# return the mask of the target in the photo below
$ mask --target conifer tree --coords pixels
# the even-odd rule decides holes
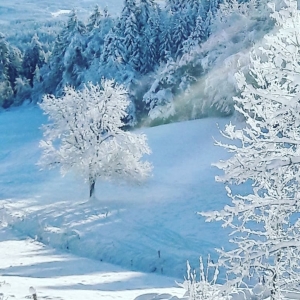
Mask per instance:
[[[90,32],[94,29],[102,25],[101,24],[103,16],[98,5],[96,5],[92,14],[90,15],[87,26],[87,30]]]
[[[165,19],[165,22],[162,27],[162,31],[160,37],[160,42],[159,51],[160,61],[165,63],[168,59],[167,55],[169,55],[173,56],[174,54],[174,50],[172,36],[172,32],[171,19]]]
[[[205,41],[206,35],[203,29],[204,23],[202,18],[199,14],[196,20],[196,25],[194,29],[186,41],[183,42],[183,46],[182,51],[184,53],[190,53],[193,48],[197,46],[200,46],[201,43]]]
[[[34,72],[36,68],[36,67],[41,68],[46,61],[46,56],[41,43],[40,44],[39,39],[37,35],[35,34],[32,38],[30,45],[26,50],[24,56],[22,67],[23,73],[26,78],[29,79],[29,83],[32,88],[33,85]]]
[[[143,33],[142,40],[142,48],[141,50],[142,52],[140,65],[141,67],[140,71],[145,74],[154,70],[155,66],[157,66],[159,61],[159,46],[160,42],[159,38],[161,31],[160,32],[159,22],[159,18],[154,16],[150,16],[148,20],[148,24]]]
[[[100,60],[100,65],[104,68],[105,68],[103,76],[110,78],[110,77],[113,78],[113,73],[117,73],[117,71],[119,71],[123,69],[122,65],[123,66],[125,62],[126,56],[125,58],[126,52],[120,37],[117,33],[115,28],[112,28],[105,38],[103,50]]]
[[[9,73],[8,75],[10,62],[9,57],[10,52],[9,50],[9,46],[6,40],[5,41],[5,37],[1,32],[0,34],[0,107],[2,107],[6,108],[10,106],[12,99],[11,99],[13,95],[13,91],[11,83],[9,80]]]
[[[17,47],[11,46],[10,47],[9,56],[9,60],[10,62],[8,68],[8,72],[9,80],[14,91],[15,94],[15,82],[17,78],[21,75],[22,69],[22,62],[23,58],[22,53]]]
[[[48,67],[49,68],[43,69],[42,76],[46,78],[43,82],[43,88],[46,93],[60,93],[65,85],[69,84],[77,88],[82,82],[83,76],[83,72],[87,66],[84,54],[85,44],[85,37],[86,29],[84,25],[77,17],[76,13],[73,9],[70,14],[66,25],[57,37],[49,62]]]
[[[124,47],[126,50],[125,63],[127,63],[136,70],[140,70],[140,43],[141,39],[137,21],[135,15],[131,13],[125,22],[124,30],[123,43]]]
[[[106,7],[102,14],[99,7],[96,6],[94,11],[90,18],[87,26],[88,32],[86,39],[86,48],[84,51],[84,56],[87,60],[87,64],[90,66],[99,62],[100,57],[103,50],[104,42],[106,36],[109,32],[113,25],[113,21],[108,12]]]
[[[188,38],[190,34],[190,26],[189,21],[190,21],[187,15],[183,13],[176,13],[173,18],[173,26],[172,36],[173,46],[175,49],[175,56],[176,58],[181,56],[183,52],[183,44]]]

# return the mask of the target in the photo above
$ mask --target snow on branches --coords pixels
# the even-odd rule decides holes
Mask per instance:
[[[142,160],[143,155],[151,153],[145,134],[137,134],[123,130],[124,124],[122,120],[127,116],[126,110],[129,104],[126,90],[120,85],[115,84],[113,80],[102,80],[101,86],[88,83],[82,90],[78,91],[71,87],[65,87],[63,97],[57,98],[52,95],[46,95],[40,106],[49,117],[50,123],[43,126],[44,138],[40,143],[43,152],[40,163],[43,167],[51,167],[59,166],[63,175],[72,169],[78,170],[90,184],[90,197],[94,196],[94,190],[96,179],[107,180],[116,179],[141,181],[150,175],[152,167],[150,163]]]
[[[219,181],[229,184],[239,184],[250,181],[254,192],[247,195],[234,195],[228,186],[227,192],[232,201],[231,205],[226,205],[222,211],[201,213],[209,221],[217,220],[222,221],[224,227],[228,226],[232,229],[231,240],[235,248],[229,251],[219,249],[220,257],[219,263],[226,268],[233,283],[244,284],[258,280],[264,283],[266,290],[270,290],[272,300],[281,299],[285,289],[298,287],[300,276],[300,235],[298,218],[300,209],[299,195],[300,185],[300,114],[300,64],[300,14],[296,1],[289,1],[283,9],[273,15],[277,22],[277,33],[265,37],[265,45],[251,55],[251,67],[250,72],[247,76],[240,72],[236,76],[238,86],[241,92],[240,97],[235,97],[235,109],[245,117],[245,128],[238,128],[232,124],[227,125],[223,133],[230,143],[217,142],[218,145],[226,149],[233,154],[231,158],[225,161],[221,161],[215,165],[224,171],[224,175],[215,178]]]

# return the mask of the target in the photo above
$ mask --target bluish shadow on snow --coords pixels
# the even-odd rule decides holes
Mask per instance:
[[[192,267],[198,270],[200,254],[205,257],[209,252],[215,260],[215,248],[228,246],[228,230],[222,229],[220,223],[207,223],[196,212],[221,209],[229,201],[223,185],[215,182],[214,177],[219,171],[210,164],[228,156],[222,149],[214,146],[213,135],[217,140],[220,136],[217,122],[222,129],[229,120],[215,119],[205,119],[140,129],[146,133],[153,153],[148,159],[154,164],[153,176],[143,185],[116,184],[98,181],[96,187],[96,195],[99,201],[87,201],[88,185],[80,177],[70,174],[62,178],[58,170],[39,172],[35,164],[39,157],[38,142],[42,135],[38,127],[47,120],[36,107],[28,110],[20,109],[12,110],[0,116],[0,144],[5,145],[0,150],[0,196],[3,219],[14,229],[43,243],[67,252],[119,265],[127,269],[172,276],[182,281],[186,273],[186,261],[189,260]],[[10,179],[12,184],[6,184]]]

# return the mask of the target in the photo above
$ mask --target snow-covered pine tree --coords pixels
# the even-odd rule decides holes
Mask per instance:
[[[78,20],[75,10],[72,10],[69,16],[68,22],[57,37],[49,62],[48,67],[41,72],[45,79],[43,82],[45,93],[60,93],[65,85],[69,84],[75,87],[82,83],[82,72],[86,66],[86,61],[83,52],[85,48],[85,37],[86,29],[83,23]]]
[[[29,78],[29,83],[31,87],[33,86],[33,82],[34,74],[36,67],[41,68],[46,61],[46,56],[41,43],[40,44],[39,39],[37,35],[35,34],[32,38],[29,47],[26,49],[22,65],[23,74],[28,80]]]
[[[183,52],[183,45],[190,35],[191,31],[191,21],[190,16],[185,12],[187,11],[179,11],[178,13],[174,14],[172,28],[173,26],[172,34],[172,38],[173,46],[175,49],[175,57],[177,58],[181,56]]]
[[[181,9],[182,5],[184,5],[184,1],[178,0],[166,0],[165,5],[165,9],[171,11],[169,12],[175,13],[179,10]]]
[[[148,20],[147,26],[145,28],[143,32],[142,39],[142,45],[141,49],[142,53],[140,61],[141,71],[144,75],[154,70],[155,66],[157,66],[159,61],[159,46],[160,42],[159,38],[160,34],[160,29],[159,20],[158,16],[151,15]]]
[[[234,193],[227,187],[228,196],[232,199],[231,205],[226,205],[222,211],[202,213],[209,221],[215,220],[224,222],[224,226],[232,228],[232,237],[233,249],[228,251],[219,250],[220,256],[219,263],[226,268],[232,284],[246,284],[254,280],[259,280],[264,283],[265,289],[270,291],[272,300],[283,299],[283,290],[292,289],[299,290],[300,268],[300,223],[298,218],[300,209],[299,197],[300,181],[300,120],[299,116],[300,104],[300,66],[298,62],[300,58],[300,12],[297,8],[297,1],[293,0],[285,2],[287,7],[273,14],[278,26],[276,35],[269,35],[265,37],[265,46],[260,48],[260,52],[253,52],[251,58],[251,67],[248,77],[241,73],[236,75],[238,85],[242,96],[235,98],[235,108],[245,118],[245,128],[238,128],[231,124],[227,125],[223,133],[224,137],[233,142],[228,143],[216,142],[234,155],[226,161],[221,161],[215,165],[224,171],[224,176],[216,177],[217,181],[233,184],[248,182],[252,184],[253,193],[240,195]]]
[[[149,18],[154,15],[157,16],[159,13],[159,8],[157,4],[154,0],[140,0],[139,9],[139,19],[141,27],[141,28],[146,26],[148,23]]]
[[[211,28],[214,18],[213,12],[212,12],[211,8],[207,11],[206,17],[203,24],[203,30],[205,35],[205,39],[207,39],[211,34]]]
[[[112,28],[105,38],[104,43],[103,50],[100,59],[100,66],[101,70],[103,76],[107,78],[112,78],[117,75],[118,72],[123,72],[125,68],[124,64],[125,60],[126,51],[123,44],[122,39],[118,34],[117,26]]]
[[[67,27],[67,30],[63,31],[62,36],[68,45],[64,54],[63,61],[64,70],[61,85],[63,86],[67,85],[71,85],[77,88],[83,81],[83,73],[86,69],[87,65],[86,59],[84,55],[85,46],[85,39],[86,29],[84,24],[79,20],[75,11],[73,9],[69,16]]]
[[[140,54],[139,71],[144,74],[145,74],[153,70],[158,63],[159,58],[158,57],[159,42],[160,28],[160,10],[158,5],[152,0],[141,0],[139,7],[139,16],[140,40]]]
[[[23,57],[22,52],[18,48],[14,46],[10,46],[9,49],[9,57],[8,74],[10,83],[14,92],[14,99],[13,99],[15,104],[21,104],[24,99],[25,98],[21,98],[17,99],[17,103],[15,103],[16,101],[16,94],[15,83],[16,79],[20,76],[22,69],[22,61]]]
[[[211,12],[213,17],[215,16],[218,10],[219,6],[221,2],[221,0],[213,0],[209,1],[209,9]]]
[[[201,15],[198,15],[197,19],[196,17],[196,23],[195,27],[192,32],[188,38],[188,39],[183,42],[182,50],[182,53],[187,53],[185,54],[191,53],[191,50],[196,47],[201,45],[201,43],[205,41],[206,35],[203,29],[204,25],[203,19],[202,19]]]
[[[96,179],[107,180],[129,180],[141,181],[148,177],[152,168],[149,162],[141,160],[144,154],[151,154],[144,134],[136,134],[122,129],[124,125],[123,120],[127,115],[126,110],[129,103],[126,90],[121,85],[117,85],[111,80],[102,80],[101,86],[91,84],[87,84],[80,92],[71,87],[65,87],[64,94],[60,99],[50,94],[45,96],[40,106],[49,117],[50,123],[44,126],[44,139],[39,143],[44,152],[39,163],[44,167],[54,167],[59,166],[63,175],[74,168],[89,182],[90,192],[90,198],[94,197]]]
[[[168,61],[168,55],[172,55],[172,58],[175,53],[175,48],[173,47],[172,32],[172,19],[173,15],[168,14],[164,14],[163,16],[164,22],[161,27],[160,43],[159,48],[159,52],[160,62],[165,63]]]
[[[87,26],[87,30],[90,32],[94,29],[99,27],[101,24],[101,23],[103,16],[100,9],[98,5],[96,5],[93,12],[90,16],[88,20]]]
[[[120,19],[117,27],[115,31],[120,38],[120,42],[121,41],[125,50],[123,59],[125,64],[129,64],[129,65],[138,72],[141,68],[140,64],[141,44],[141,34],[140,27],[141,29],[140,15],[140,11],[135,0],[125,0],[123,9],[121,13]]]
[[[11,83],[9,79],[9,73],[8,75],[10,62],[9,56],[10,52],[9,50],[9,46],[6,40],[5,41],[5,37],[0,31],[0,107],[2,107],[6,108],[10,106],[12,102],[13,91]]]
[[[10,65],[9,63],[8,70],[9,80],[12,84],[13,89],[14,87],[14,83],[17,77],[19,77],[22,69],[22,64],[23,56],[21,50],[14,46],[10,46],[9,57]]]
[[[89,67],[94,64],[99,63],[99,59],[103,50],[103,48],[105,37],[109,32],[113,25],[113,21],[108,13],[107,9],[102,13],[97,5],[89,19],[87,26],[88,31],[86,41],[86,48],[84,51],[84,55],[87,59],[87,63]]]

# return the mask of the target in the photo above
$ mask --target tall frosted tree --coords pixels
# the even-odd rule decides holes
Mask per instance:
[[[141,58],[140,67],[141,65],[140,71],[145,74],[154,70],[155,66],[157,66],[159,62],[159,48],[160,42],[159,37],[161,32],[160,27],[159,20],[157,16],[154,15],[149,17],[147,25],[144,31],[142,37],[142,41]]]
[[[160,27],[160,10],[158,5],[152,0],[141,0],[139,7],[139,14],[140,34],[140,54],[139,71],[144,74],[152,71],[158,63],[159,59],[159,43],[160,45],[159,37],[161,32]]]
[[[259,279],[263,282],[266,289],[271,291],[271,300],[283,299],[283,291],[287,289],[294,289],[299,290],[300,268],[300,223],[298,218],[300,209],[299,197],[300,181],[300,120],[299,116],[300,104],[300,34],[299,30],[300,22],[300,12],[297,8],[297,1],[288,1],[285,8],[273,14],[277,24],[277,34],[265,36],[265,46],[251,55],[251,67],[248,77],[241,73],[236,74],[237,83],[241,93],[240,97],[235,98],[235,108],[245,118],[245,125],[242,129],[231,124],[227,125],[223,133],[224,137],[228,139],[229,143],[216,143],[232,153],[232,157],[215,165],[225,172],[216,180],[230,184],[240,184],[249,181],[252,185],[252,194],[235,194],[227,187],[228,196],[232,199],[231,205],[226,205],[222,211],[202,213],[210,221],[214,220],[223,221],[224,225],[232,229],[231,240],[234,249],[228,251],[220,250],[220,264],[226,268],[232,284],[247,284],[251,280]]]
[[[10,51],[9,46],[6,40],[5,41],[5,37],[1,32],[0,34],[0,107],[5,107],[5,108],[10,106],[12,100],[11,99],[13,95],[13,91],[11,83],[9,79],[9,74],[10,58],[9,60]]]
[[[160,37],[159,53],[160,61],[165,63],[168,61],[169,55],[173,56],[175,52],[175,48],[174,48],[172,36],[172,22],[171,16],[167,17],[167,15],[162,16],[164,17],[165,21],[161,28],[162,31]]]
[[[159,13],[159,8],[157,4],[156,4],[154,0],[140,0],[139,11],[139,18],[141,26],[142,27],[146,26],[150,17],[153,17],[158,15]]]
[[[10,65],[9,63],[8,69],[8,73],[9,79],[11,83],[13,90],[15,90],[15,83],[16,79],[20,76],[22,69],[22,63],[23,57],[22,53],[18,48],[14,46],[10,46],[9,57]]]
[[[206,34],[203,29],[204,25],[203,19],[202,18],[199,14],[196,20],[196,24],[195,27],[190,35],[183,43],[182,49],[182,53],[190,53],[193,48],[197,46],[201,45],[201,43],[205,41],[206,37]]]
[[[85,37],[86,29],[83,23],[79,20],[78,20],[76,12],[73,10],[70,14],[66,25],[57,37],[52,54],[49,61],[48,68],[43,71],[47,74],[43,74],[46,80],[43,81],[45,93],[57,93],[61,92],[64,86],[68,84],[78,87],[82,82],[83,73],[86,67],[86,61],[83,53],[85,48]]]
[[[129,65],[136,70],[140,70],[140,52],[141,54],[140,46],[140,42],[141,38],[140,34],[137,20],[134,14],[132,12],[128,17],[125,22],[124,30],[123,43],[125,50],[126,48],[125,63],[126,63],[130,64]]]
[[[92,14],[90,15],[87,26],[87,29],[89,32],[96,28],[97,28],[102,25],[101,24],[103,16],[100,9],[98,5],[96,5]]]
[[[118,72],[122,72],[125,66],[124,65],[126,58],[126,50],[123,44],[122,39],[118,34],[118,30],[116,28],[112,28],[105,38],[104,43],[103,50],[100,59],[100,65],[102,69],[103,75],[106,77],[111,77]]]
[[[183,51],[183,45],[184,43],[188,38],[191,32],[191,26],[190,21],[191,21],[188,15],[184,12],[179,12],[174,15],[173,21],[173,25],[172,36],[173,46],[175,49],[175,56],[178,57],[182,55]]]
[[[106,8],[102,13],[101,11],[98,5],[97,5],[94,10],[90,17],[87,25],[87,29],[86,48],[84,51],[84,55],[87,59],[87,62],[89,66],[96,63],[96,61],[99,62],[99,59],[103,50],[104,41],[106,36],[109,32],[113,25],[113,21],[108,12]]]
[[[124,126],[123,120],[127,115],[126,110],[129,103],[126,90],[121,86],[116,84],[111,80],[102,80],[101,85],[87,84],[80,92],[71,87],[66,87],[63,96],[58,98],[52,95],[46,95],[40,106],[49,117],[50,124],[44,125],[44,139],[40,143],[43,153],[40,162],[43,167],[54,167],[59,166],[63,175],[73,169],[79,172],[89,183],[90,198],[94,197],[96,179],[109,180],[142,181],[150,175],[152,167],[150,163],[142,160],[143,154],[150,154],[150,149],[145,135],[122,130]]]
[[[40,42],[38,36],[35,34],[32,38],[29,46],[26,50],[24,56],[22,67],[23,72],[24,76],[28,79],[31,87],[33,86],[33,82],[34,74],[36,67],[41,68],[46,61],[46,56],[41,43]]]

